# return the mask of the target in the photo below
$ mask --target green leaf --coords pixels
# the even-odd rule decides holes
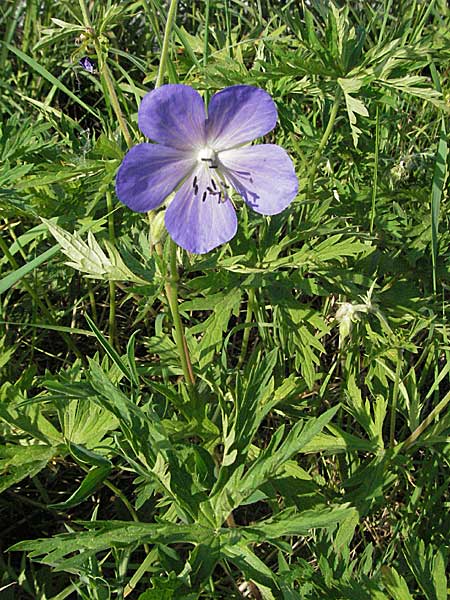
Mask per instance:
[[[331,507],[320,507],[316,509],[299,512],[294,510],[288,509],[279,513],[274,517],[251,526],[243,527],[242,530],[247,540],[253,542],[259,542],[273,540],[286,536],[297,536],[306,535],[313,529],[334,527],[336,524],[341,523],[351,518],[357,518],[357,513],[355,509],[347,505],[336,505]]]
[[[236,508],[268,480],[278,474],[286,462],[302,450],[304,446],[314,438],[333,417],[340,406],[335,406],[316,419],[311,419],[306,422],[301,421],[295,424],[283,440],[284,432],[284,424],[272,436],[268,445],[260,454],[256,460],[248,467],[244,476],[242,466],[234,472],[226,481],[224,475],[228,472],[228,468],[221,469],[221,475],[212,493],[211,501],[214,507],[214,513],[220,523],[224,521],[230,512]]]
[[[441,121],[440,134],[438,146],[435,159],[432,187],[431,200],[431,222],[432,244],[433,277],[434,291],[437,292],[437,265],[438,255],[439,229],[440,205],[442,196],[445,186],[447,175],[447,164],[448,150],[445,117],[442,116]]]
[[[446,575],[447,561],[444,557],[446,552],[444,548],[442,547],[437,550],[437,551],[434,557],[433,562],[433,569],[432,573],[434,586],[435,586],[436,596],[437,600],[447,600],[447,586],[448,584]]]
[[[162,522],[149,524],[126,521],[97,521],[81,523],[86,527],[87,531],[63,534],[47,539],[21,541],[13,546],[11,550],[27,551],[31,558],[47,564],[59,564],[63,567],[65,563],[70,565],[70,559],[64,558],[75,552],[85,551],[88,557],[98,552],[113,547],[121,548],[146,543],[161,543],[165,544],[178,543],[191,544],[208,543],[214,531],[196,524],[185,525],[187,524]]]
[[[12,287],[16,283],[36,268],[54,256],[60,249],[59,244],[54,246],[30,261],[21,267],[13,271],[0,280],[0,294],[4,293]]]
[[[139,381],[136,378],[136,371],[123,361],[119,354],[109,342],[98,328],[92,319],[86,313],[85,319],[99,342],[107,354],[115,364],[130,382],[137,386],[139,385]]]
[[[0,470],[1,474],[0,485],[0,493],[27,477],[32,477],[41,471],[47,464],[57,453],[57,448],[50,446],[38,445],[25,446],[9,445],[0,446]]]
[[[50,505],[50,508],[63,509],[71,508],[78,505],[92,495],[96,489],[107,477],[111,471],[111,465],[103,465],[92,469],[91,469],[78,488],[66,501]]]
[[[143,284],[148,283],[136,275],[125,265],[119,253],[115,247],[106,240],[105,243],[109,256],[108,258],[95,238],[92,232],[88,231],[87,243],[82,240],[79,234],[71,234],[52,222],[46,219],[42,219],[52,235],[53,235],[59,244],[63,253],[69,258],[67,265],[85,274],[88,278],[105,280],[110,281],[126,281]]]
[[[393,600],[413,600],[413,597],[410,595],[408,587],[403,577],[392,567],[382,566],[381,569],[383,583],[387,590]]]
[[[198,345],[199,353],[199,367],[204,368],[209,364],[222,341],[224,332],[227,327],[232,314],[239,315],[239,308],[241,297],[241,290],[237,289],[233,289],[225,294],[220,294],[218,301],[214,303],[213,313],[199,326],[190,328],[190,334],[195,334],[200,332],[204,332],[201,340]],[[209,307],[207,303],[211,302],[211,297],[204,299],[206,305],[203,309]],[[182,304],[182,309],[184,312],[187,308]]]
[[[344,93],[344,96],[352,134],[353,142],[356,149],[361,131],[356,125],[356,115],[360,115],[365,117],[369,116],[368,111],[363,102],[350,94],[358,93],[363,83],[362,80],[353,78],[346,79],[342,78],[338,78],[337,81],[339,85]]]

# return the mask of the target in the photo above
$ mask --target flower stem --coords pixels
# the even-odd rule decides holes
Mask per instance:
[[[171,313],[175,331],[175,340],[180,358],[184,377],[192,397],[195,399],[195,379],[180,314],[179,310],[178,295],[178,286],[179,278],[176,259],[177,245],[170,239],[170,276],[166,279],[165,290]]]
[[[103,56],[101,45],[94,31],[93,42],[99,65],[99,70],[108,91],[110,101],[117,118],[121,130],[127,145],[129,149],[133,144],[133,142],[123,115],[115,89],[112,76],[106,61]],[[81,9],[84,24],[86,28],[92,30],[92,26],[86,5],[84,0],[79,0],[79,4]]]
[[[206,0],[205,5],[206,3],[205,10],[205,27],[204,38],[203,61],[203,66],[206,67],[208,61],[209,53],[209,30],[210,8],[210,1]]]
[[[109,281],[109,335],[110,343],[119,351],[119,343],[117,335],[116,316],[116,283],[113,281]],[[106,193],[106,198],[108,214],[108,224],[109,240],[112,246],[115,246],[115,234],[112,194],[109,190]]]
[[[161,51],[161,56],[157,78],[155,88],[157,88],[162,85],[166,69],[167,60],[169,51],[169,46],[172,29],[174,23],[178,4],[177,0],[171,0],[167,17],[164,34],[163,43]]]
[[[179,311],[178,294],[178,285],[179,279],[176,256],[177,250],[177,245],[170,238],[170,271],[169,275],[165,274],[165,291],[170,310],[175,331],[174,337],[180,359],[184,377],[192,399],[196,402],[195,379],[181,319]],[[170,37],[175,19],[177,7],[177,0],[171,0],[164,32],[164,36],[158,73],[155,88],[161,87],[164,79],[168,57]],[[155,250],[161,258],[163,254],[161,241],[155,244]]]
[[[314,155],[309,175],[308,193],[313,191],[314,178],[324,149],[332,132],[341,100],[341,92],[340,88],[337,88],[333,105],[330,114],[327,126],[325,130],[319,145]]]

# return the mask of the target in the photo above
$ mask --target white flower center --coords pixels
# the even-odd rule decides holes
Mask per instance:
[[[215,150],[207,146],[200,149],[197,155],[197,161],[203,163],[212,168],[217,168],[217,154]]]

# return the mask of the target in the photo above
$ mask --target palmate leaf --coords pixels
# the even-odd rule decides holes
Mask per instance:
[[[198,362],[200,368],[204,368],[210,363],[218,344],[222,342],[224,332],[227,328],[231,315],[238,316],[241,297],[241,289],[232,289],[229,293],[220,295],[219,301],[215,304],[213,312],[204,322],[197,326],[190,328],[190,334],[193,335],[204,331],[203,336],[198,346],[199,354]],[[186,310],[187,306],[183,305],[181,309]]]
[[[383,583],[387,590],[393,600],[414,600],[410,594],[405,580],[393,567],[383,566],[382,565],[381,570]]]
[[[359,99],[354,97],[352,94],[358,93],[363,83],[362,80],[354,78],[338,78],[337,81],[344,94],[348,116],[351,129],[354,146],[357,147],[359,137],[361,130],[356,125],[357,120],[356,115],[369,116],[369,113],[363,102]]]
[[[409,567],[424,595],[427,600],[446,600],[447,596],[447,587],[446,568],[447,562],[445,547],[437,548],[435,555],[433,545],[426,545],[422,539],[412,537],[404,542],[404,555]]]
[[[85,558],[98,552],[112,548],[122,548],[128,546],[137,546],[144,543],[160,543],[164,544],[183,543],[191,544],[210,543],[211,539],[215,534],[214,530],[195,524],[187,525],[161,522],[156,524],[151,524],[121,521],[98,521],[94,522],[81,523],[88,531],[75,532],[56,536],[52,538],[26,541],[20,542],[12,547],[11,550],[27,551],[30,557],[46,564],[58,566],[63,570],[70,562],[70,555],[83,550]]]
[[[0,387],[0,420],[5,422],[11,427],[17,430],[25,432],[37,440],[41,441],[46,446],[37,446],[35,447],[43,448],[47,446],[57,446],[64,443],[64,439],[60,433],[46,416],[41,404],[36,402],[32,403],[25,403],[26,399],[17,385],[6,382]]]
[[[258,523],[254,525],[242,528],[244,538],[249,542],[261,542],[275,540],[287,536],[298,536],[307,535],[312,529],[327,528],[343,522],[350,517],[354,518],[357,514],[356,509],[348,505],[336,505],[328,507],[319,507],[315,509],[299,512],[289,509],[281,512],[272,518]]]
[[[87,243],[82,240],[79,234],[71,234],[62,228],[48,220],[42,219],[61,247],[62,252],[69,258],[67,265],[85,274],[87,278],[115,281],[129,281],[135,283],[145,284],[146,282],[135,274],[126,266],[116,248],[105,240],[109,258],[104,252],[96,240],[93,234],[89,230],[88,235]]]
[[[170,545],[175,544],[188,544],[194,546],[189,561],[193,578],[198,574],[201,581],[211,572],[219,560],[227,558],[242,570],[246,576],[259,582],[271,589],[277,589],[272,571],[260,561],[250,548],[256,543],[267,542],[280,543],[276,541],[285,536],[297,536],[308,535],[313,529],[334,527],[354,513],[354,509],[347,506],[332,506],[298,513],[292,510],[284,511],[273,518],[250,527],[223,528],[205,527],[197,523],[186,524],[161,521],[157,523],[143,523],[119,521],[101,521],[80,523],[86,530],[58,535],[52,538],[24,541],[14,545],[11,550],[27,552],[30,558],[42,563],[54,566],[58,570],[78,572],[86,561],[97,553],[114,548],[135,548],[145,543]],[[210,557],[206,556],[210,548]]]
[[[284,426],[280,427],[272,437],[269,444],[254,462],[249,466],[244,475],[244,465],[237,451],[234,455],[230,453],[236,460],[229,466],[225,465],[221,469],[217,483],[212,492],[210,501],[214,508],[214,513],[218,523],[223,522],[230,513],[239,506],[258,489],[271,478],[275,478],[281,471],[285,463],[302,450],[330,421],[337,412],[338,407],[334,407],[316,419],[311,419],[306,422],[300,421],[284,437]],[[234,466],[234,472],[230,472]]]

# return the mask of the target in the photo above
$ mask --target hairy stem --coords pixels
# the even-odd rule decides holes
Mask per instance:
[[[165,290],[171,313],[175,331],[174,337],[180,359],[184,377],[192,397],[195,401],[195,379],[183,327],[179,310],[178,295],[178,286],[179,278],[176,259],[177,245],[170,239],[170,275],[166,277]]]
[[[116,283],[113,281],[109,281],[109,333],[110,343],[119,350],[119,342],[117,337],[116,316]],[[113,247],[115,244],[115,232],[114,223],[113,206],[112,195],[110,191],[106,191],[106,196],[108,215],[108,223],[109,241]]]
[[[171,0],[167,17],[164,34],[162,47],[161,52],[161,56],[157,78],[155,88],[157,88],[162,85],[166,69],[167,62],[169,50],[169,46],[172,29],[174,23],[178,4],[177,0]]]

